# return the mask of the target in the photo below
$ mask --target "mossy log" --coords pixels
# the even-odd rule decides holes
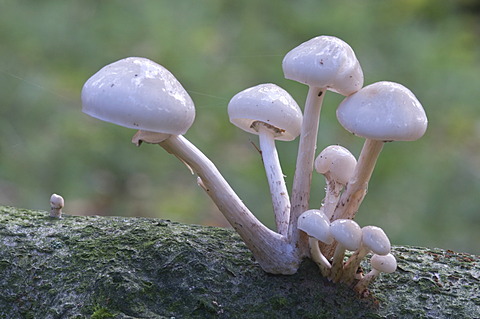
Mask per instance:
[[[232,230],[175,223],[158,219],[84,216],[65,216],[61,219],[49,218],[49,212],[0,207],[0,318],[295,318],[480,318],[480,257],[451,251],[414,247],[394,247],[393,252],[398,261],[398,269],[395,273],[379,277],[372,285],[368,296],[359,297],[347,286],[333,284],[321,277],[315,264],[306,260],[295,275],[287,276],[266,274],[258,265],[239,237]]]

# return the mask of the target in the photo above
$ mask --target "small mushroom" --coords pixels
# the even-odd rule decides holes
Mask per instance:
[[[292,210],[290,219],[293,242],[300,241],[299,234],[295,232],[298,216],[309,207],[310,188],[314,162],[321,107],[326,90],[330,90],[347,96],[359,90],[363,84],[363,73],[352,49],[347,43],[335,37],[329,36],[319,36],[301,44],[287,53],[283,60],[282,65],[285,77],[309,86],[304,112],[292,192]]]
[[[330,145],[323,150],[317,157],[315,161],[315,168],[317,172],[324,175],[326,180],[326,195],[323,202],[323,208],[326,215],[329,219],[332,217],[340,196],[342,189],[348,182],[354,171],[356,164],[356,158],[345,148],[338,145]]]
[[[337,243],[332,261],[331,278],[334,282],[338,282],[342,275],[344,263],[345,252],[346,250],[353,251],[357,250],[360,246],[362,238],[362,231],[359,225],[352,220],[343,219],[339,219],[332,222],[330,226],[330,232]]]
[[[274,84],[261,84],[242,91],[235,95],[228,104],[228,112],[231,122],[238,127],[248,132],[259,135],[260,148],[265,169],[270,188],[277,227],[277,231],[283,235],[287,235],[290,212],[290,201],[274,140],[291,141],[299,135],[302,122],[302,113],[296,102],[285,90]]]
[[[397,267],[397,263],[395,257],[390,253],[386,255],[373,255],[370,261],[372,270],[368,273],[361,279],[357,283],[354,288],[358,293],[362,294],[367,288],[370,283],[375,280],[376,277],[381,273],[393,273]]]
[[[52,194],[50,200],[50,206],[51,208],[50,213],[50,217],[55,218],[61,218],[62,216],[62,209],[64,206],[64,200],[62,196],[56,194]]]
[[[427,126],[427,118],[422,106],[410,90],[397,83],[382,81],[367,86],[343,100],[337,109],[337,117],[342,126],[351,133],[366,138],[353,175],[342,194],[334,214],[334,219],[344,218],[353,219],[366,193],[369,181],[377,159],[386,141],[411,141],[419,139],[425,133]]]
[[[361,242],[360,246],[350,257],[347,261],[344,268],[344,275],[342,280],[346,282],[351,282],[354,280],[357,270],[360,265],[362,259],[370,252],[379,255],[386,255],[390,253],[391,247],[390,241],[384,231],[380,228],[376,226],[366,226],[361,229]]]
[[[312,259],[316,262],[320,269],[323,276],[327,277],[329,273],[329,269],[331,268],[331,264],[322,253],[319,246],[319,241],[320,241],[326,244],[332,244],[334,239],[333,238],[330,229],[330,223],[328,218],[322,211],[313,209],[301,214],[298,221],[298,228],[304,232],[309,236],[309,245]]]

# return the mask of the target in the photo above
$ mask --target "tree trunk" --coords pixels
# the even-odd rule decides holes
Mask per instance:
[[[0,207],[0,318],[257,318],[480,318],[480,257],[438,249],[394,246],[393,253],[399,262],[396,273],[380,276],[371,286],[370,295],[360,298],[348,287],[331,283],[320,276],[316,265],[307,259],[296,274],[289,276],[266,274],[258,265],[239,237],[232,230],[175,223],[158,219],[84,216],[65,216],[61,219],[50,218],[47,212]]]

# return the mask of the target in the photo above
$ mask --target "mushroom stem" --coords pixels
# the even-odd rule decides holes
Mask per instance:
[[[330,277],[334,283],[339,281],[343,273],[344,260],[345,252],[346,250],[344,246],[338,243],[337,243],[334,254],[332,260],[332,264],[331,273]]]
[[[384,143],[383,141],[374,140],[370,139],[366,139],[353,174],[345,188],[341,196],[334,213],[333,220],[340,219],[353,219],[358,209],[366,194],[368,188],[368,184],[375,166],[378,157],[383,147]]]
[[[370,250],[362,244],[358,250],[357,250],[350,256],[345,264],[342,279],[343,282],[350,283],[354,281],[357,271],[360,266],[361,262],[369,252]]]
[[[252,252],[257,261],[266,272],[277,274],[292,274],[296,272],[301,261],[293,246],[287,242],[286,237],[279,234],[269,229],[265,226],[253,215],[236,194],[214,165],[204,154],[185,138],[180,135],[172,135],[171,137],[159,143],[158,144],[168,152],[176,156],[201,178],[202,183],[202,187],[211,198],[232,226],[239,234]]]
[[[274,138],[274,134],[271,129],[267,127],[264,123],[258,122],[257,127],[259,135],[260,146],[262,157],[270,189],[275,217],[277,232],[282,235],[286,236],[288,231],[288,227],[290,212],[290,201],[288,193],[275,144]]]
[[[318,266],[321,272],[322,276],[327,277],[329,276],[330,272],[331,265],[330,263],[322,253],[319,246],[319,242],[316,238],[312,237],[309,237],[309,242],[310,252],[312,259]]]
[[[319,125],[320,113],[326,89],[309,86],[309,89],[305,105],[303,120],[301,129],[299,146],[298,150],[296,168],[293,182],[292,195],[292,206],[290,215],[289,238],[291,244],[301,249],[301,254],[307,257],[308,253],[306,241],[306,237],[302,238],[297,228],[298,217],[309,208],[310,189],[315,156],[316,145]],[[301,245],[299,241],[305,241]]]
[[[323,201],[323,210],[326,216],[331,220],[340,197],[341,190],[343,189],[343,185],[331,179],[327,178],[326,179],[325,197]]]
[[[357,293],[361,294],[367,289],[368,285],[372,282],[379,276],[380,272],[380,271],[374,268],[369,272],[364,276],[364,277],[360,279],[354,287],[354,289]]]

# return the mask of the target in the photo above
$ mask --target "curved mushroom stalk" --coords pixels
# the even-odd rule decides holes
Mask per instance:
[[[259,135],[261,154],[270,189],[277,228],[278,233],[286,236],[288,231],[291,205],[274,140],[291,141],[299,135],[302,122],[302,113],[296,102],[285,90],[274,84],[269,83],[255,86],[244,90],[236,94],[230,101],[228,105],[228,112],[231,122],[238,127],[247,132]]]
[[[201,180],[202,187],[211,198],[235,230],[237,231],[253,254],[255,258],[266,272],[277,274],[292,274],[296,272],[301,261],[293,246],[287,242],[287,238],[269,229],[260,222],[248,209],[226,181],[212,162],[200,151],[192,144],[182,136],[172,136],[158,144],[166,150],[166,151],[176,156],[183,162],[187,164],[189,168],[199,176]]]
[[[300,247],[304,246],[297,228],[297,221],[300,214],[309,208],[310,189],[321,109],[325,92],[329,90],[348,96],[361,88],[363,84],[363,73],[353,51],[349,45],[337,38],[329,36],[319,36],[303,43],[286,54],[282,62],[285,78],[297,81],[309,86],[305,107],[297,158],[292,191],[292,210],[290,218],[289,236],[294,243]]]
[[[262,123],[263,124],[257,124],[257,129],[259,133],[259,137],[260,147],[262,155],[262,159],[268,179],[277,229],[277,232],[283,235],[287,235],[290,210],[290,201],[288,192],[274,140],[274,133]]]

